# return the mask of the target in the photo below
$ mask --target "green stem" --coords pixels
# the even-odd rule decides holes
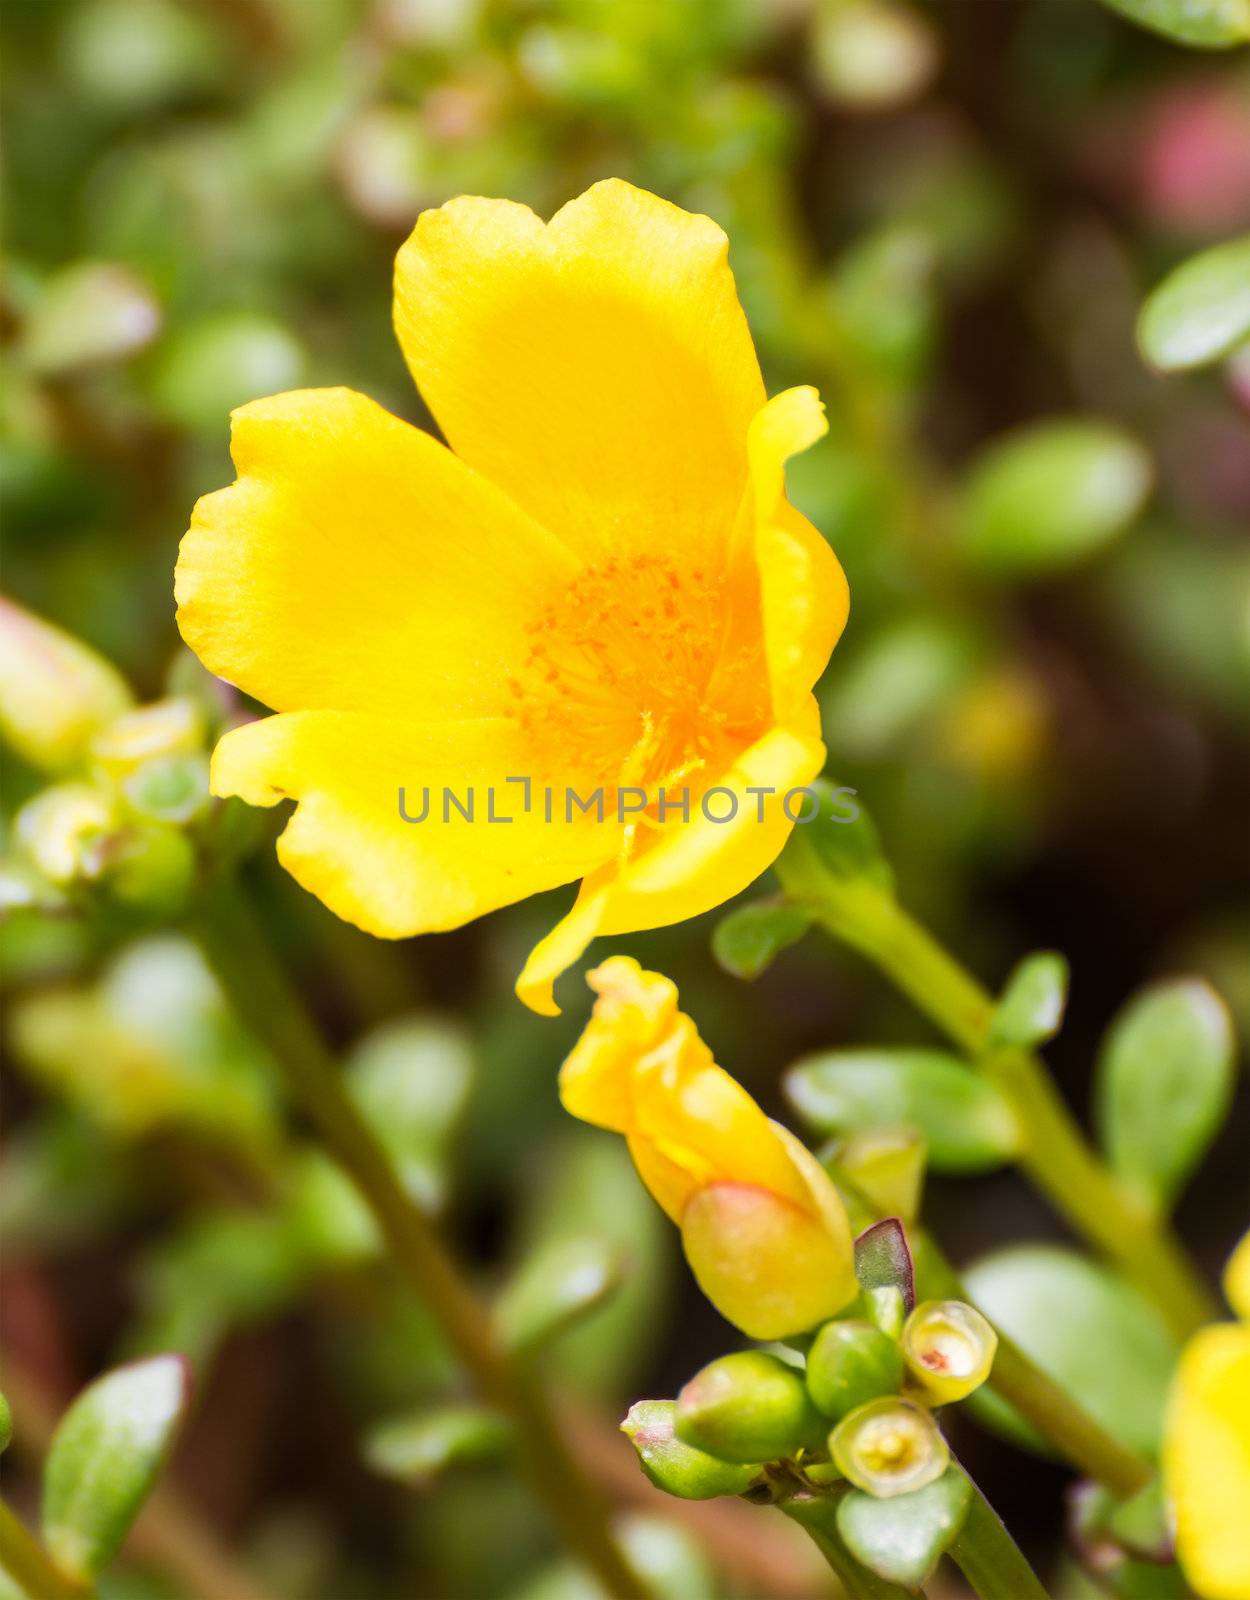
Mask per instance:
[[[800,1494],[777,1502],[778,1507],[792,1520],[804,1528],[852,1600],[915,1600],[918,1593],[923,1600],[923,1591],[905,1590],[881,1578],[860,1563],[845,1545],[836,1521],[837,1497],[825,1494]]]
[[[1003,1523],[976,1485],[972,1483],[973,1497],[965,1523],[949,1552],[981,1600],[1050,1600],[1045,1590]]]
[[[1023,1142],[1017,1163],[1080,1234],[1106,1254],[1161,1308],[1178,1336],[1184,1337],[1219,1314],[1211,1295],[1168,1226],[1108,1172],[1054,1086],[1041,1060],[1031,1052],[1015,1050],[986,1053],[995,1000],[888,892],[867,880],[838,878],[826,869],[804,836],[797,832],[775,867],[791,898],[806,904],[826,931],[866,955],[990,1076],[1014,1109]]]
[[[1042,1370],[999,1328],[999,1343],[988,1385],[1013,1408],[1074,1467],[1118,1495],[1128,1496],[1145,1487],[1154,1477],[1153,1467],[1103,1428],[1070,1394]],[[926,1298],[970,1300],[961,1280],[935,1241],[922,1229],[911,1234],[918,1278]]]
[[[87,1600],[94,1592],[94,1585],[76,1583],[60,1571],[6,1503],[0,1500],[0,1567],[30,1600]]]
[[[403,1190],[385,1153],[343,1087],[337,1063],[295,991],[273,957],[244,897],[233,882],[219,881],[206,889],[190,927],[238,1014],[273,1055],[291,1091],[370,1208],[397,1267],[429,1307],[482,1397],[512,1419],[521,1467],[571,1549],[594,1574],[607,1593],[621,1600],[646,1600],[646,1590],[627,1565],[611,1534],[608,1506],[564,1443],[536,1373],[509,1361],[493,1338],[489,1312],[465,1281],[427,1216]]]

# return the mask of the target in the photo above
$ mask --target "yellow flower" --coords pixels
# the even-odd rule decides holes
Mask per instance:
[[[341,916],[385,938],[450,928],[541,890],[582,879],[575,906],[531,955],[517,989],[536,1010],[555,1012],[551,985],[596,936],[668,924],[710,909],[743,889],[775,859],[791,826],[780,796],[809,782],[824,764],[813,687],[846,620],[847,586],[830,548],[784,498],[784,462],[826,430],[816,391],[793,388],[768,402],[718,226],[613,179],[570,202],[547,224],[515,203],[464,197],[422,215],[396,262],[395,327],[410,368],[451,449],[348,389],[305,390],[252,403],[233,414],[237,483],[198,502],[175,580],[182,634],[208,667],[279,712],[226,735],[215,754],[213,788],[259,805],[299,801],[278,847],[286,869]],[[419,826],[403,821],[396,796],[404,786],[416,816],[428,787],[432,814]],[[476,794],[474,821],[444,803],[443,788]],[[604,819],[567,801],[606,791]],[[490,823],[487,789],[510,825]],[[677,809],[684,786],[693,799],[689,824]],[[645,814],[622,795],[645,789]],[[658,789],[677,797],[660,819]]]
[[[1250,1600],[1250,1234],[1246,1234],[1229,1262],[1225,1278],[1226,1297],[1243,1321],[1207,1327],[1192,1338],[1184,1350],[1172,1390],[1166,1419],[1163,1454],[1163,1478],[1175,1514],[1178,1556],[1189,1582],[1204,1600]]]
[[[703,1291],[727,1319],[756,1339],[773,1339],[801,1332],[837,1314],[857,1293],[850,1228],[839,1195],[821,1165],[787,1129],[770,1120],[739,1084],[714,1062],[691,1019],[677,1009],[677,990],[667,978],[644,970],[631,958],[613,957],[587,976],[598,995],[589,1024],[560,1071],[560,1096],[567,1110],[579,1118],[624,1134],[641,1179],[681,1231],[687,1259]]]

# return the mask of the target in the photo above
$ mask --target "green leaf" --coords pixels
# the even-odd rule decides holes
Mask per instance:
[[[8,1448],[13,1436],[13,1426],[11,1408],[7,1398],[0,1393],[0,1454]]]
[[[189,1370],[181,1357],[165,1354],[114,1369],[87,1387],[74,1401],[55,1430],[44,1470],[42,1516],[43,1539],[53,1560],[71,1576],[88,1581],[100,1572],[116,1553],[158,1477],[189,1394]]]
[[[962,1530],[973,1492],[969,1480],[957,1466],[951,1466],[936,1480],[908,1494],[882,1500],[854,1488],[838,1503],[837,1525],[849,1550],[862,1564],[886,1580],[916,1590],[928,1580],[941,1557]]]
[[[819,801],[819,810],[812,820],[796,826],[795,835],[811,848],[820,866],[838,878],[864,880],[888,891],[894,888],[894,875],[883,851],[879,835],[871,816],[853,791],[822,778],[808,786]]]
[[[698,1500],[744,1493],[762,1471],[762,1464],[742,1464],[726,1462],[680,1440],[676,1434],[677,1402],[672,1400],[645,1400],[631,1406],[621,1428],[635,1447],[644,1475],[660,1489],[679,1498]]]
[[[1137,1291],[1109,1270],[1062,1246],[1029,1245],[1010,1248],[981,1259],[963,1274],[968,1297],[1044,1371],[1068,1391],[1098,1422],[1132,1449],[1149,1456],[1157,1452],[1164,1404],[1177,1354],[1177,1343],[1161,1316]],[[983,1387],[968,1401],[981,1416],[1002,1431],[1044,1453],[1043,1441],[1009,1408]]]
[[[1067,1002],[1068,964],[1062,955],[1052,952],[1039,952],[1025,958],[1011,973],[990,1023],[987,1043],[993,1048],[1033,1049],[1059,1032]]]
[[[1250,41],[1250,0],[1102,0],[1105,5],[1131,21],[1184,45],[1209,49],[1224,49]]]
[[[599,1237],[587,1236],[579,1239],[557,1240],[543,1246],[528,1258],[500,1295],[495,1306],[496,1325],[502,1344],[512,1351],[532,1350],[557,1336],[600,1306],[624,1280],[626,1256],[620,1247]]]
[[[1010,1160],[1020,1148],[1019,1129],[1009,1104],[994,1086],[955,1057],[939,1051],[870,1049],[826,1052],[803,1059],[784,1075],[784,1092],[803,1118],[819,1133],[841,1134],[884,1127],[912,1126],[924,1136],[932,1169],[946,1174],[985,1171]]]
[[[855,1239],[855,1271],[862,1290],[869,1294],[882,1290],[896,1291],[901,1295],[904,1311],[910,1313],[915,1304],[915,1280],[913,1259],[904,1228],[898,1218],[886,1218],[867,1229]]]
[[[636,1513],[620,1518],[616,1529],[623,1552],[632,1570],[642,1580],[645,1592],[655,1600],[716,1600],[720,1592],[702,1542],[668,1518]],[[568,1560],[549,1565],[516,1590],[509,1590],[507,1600],[608,1600],[601,1585],[587,1569]]]
[[[147,285],[126,267],[106,262],[83,262],[65,269],[48,282],[23,331],[21,350],[30,368],[42,374],[59,374],[80,367],[121,359],[153,340],[160,326],[160,311]]]
[[[595,1315],[570,1326],[556,1341],[555,1354],[563,1382],[600,1395],[624,1398],[637,1390],[653,1356],[675,1272],[670,1224],[639,1181],[623,1140],[600,1130],[570,1123],[554,1144],[547,1142],[541,1170],[528,1176],[519,1197],[523,1205],[515,1256],[519,1260],[560,1240],[580,1240],[592,1234],[622,1250],[631,1269],[615,1294],[601,1304]]]
[[[424,1206],[434,1207],[442,1198],[449,1147],[470,1090],[474,1063],[467,1038],[454,1025],[421,1017],[399,1017],[366,1033],[349,1054],[346,1067],[348,1086],[356,1104],[386,1148],[409,1194]]]
[[[1096,419],[1074,418],[1035,423],[995,442],[976,461],[964,485],[956,526],[958,545],[968,565],[989,575],[1023,579],[1048,576],[1071,568],[1109,544],[1132,523],[1146,499],[1152,480],[1151,461],[1141,446],[1120,428]]]
[[[1223,1001],[1207,983],[1197,979],[1180,979],[1154,985],[1130,1001],[1114,1020],[1102,1044],[1095,1079],[1096,1118],[1104,1145],[1115,1170],[1164,1209],[1174,1200],[1224,1120],[1232,1097],[1235,1051],[1232,1023]]]
[[[510,1431],[506,1420],[490,1410],[470,1405],[458,1405],[390,1418],[372,1427],[365,1436],[362,1450],[367,1464],[380,1475],[413,1484],[425,1482],[452,1465],[489,1460],[498,1456],[508,1447]]]
[[[228,310],[211,313],[200,321],[183,326],[164,340],[152,375],[151,392],[155,404],[175,426],[216,437],[222,433],[223,421],[236,406],[279,389],[298,387],[307,369],[307,352],[284,323],[255,310]]]
[[[1225,358],[1250,339],[1250,234],[1196,254],[1175,269],[1151,292],[1140,314],[1137,331],[1140,348],[1147,361],[1162,371],[1186,370]]]
[[[751,980],[759,976],[782,951],[798,941],[812,924],[812,916],[803,907],[778,898],[758,901],[739,907],[720,920],[713,933],[712,948],[716,960],[726,971],[739,978]]]

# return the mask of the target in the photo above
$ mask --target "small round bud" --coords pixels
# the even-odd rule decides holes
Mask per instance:
[[[99,875],[103,845],[116,825],[114,802],[107,793],[86,783],[64,783],[43,790],[22,806],[15,819],[15,833],[30,862],[52,883],[62,885]]]
[[[904,1370],[903,1358],[897,1344],[879,1329],[866,1321],[848,1320],[827,1323],[818,1333],[808,1354],[806,1376],[809,1393],[820,1410],[829,1418],[837,1421],[856,1408],[879,1396],[895,1394],[902,1385]]]
[[[118,901],[154,914],[172,914],[183,905],[193,887],[196,870],[195,848],[185,834],[173,828],[157,824],[144,824],[125,829],[109,841],[100,875],[101,881]]]
[[[742,1351],[714,1360],[686,1384],[678,1397],[676,1426],[679,1439],[725,1461],[754,1462],[778,1460],[822,1439],[826,1424],[813,1405],[800,1374],[775,1357],[762,1351]]]
[[[949,1450],[930,1412],[913,1402],[893,1397],[874,1400],[847,1415],[829,1435],[829,1449],[833,1462],[853,1485],[878,1498],[888,1498],[913,1492],[938,1478],[949,1462]]]
[[[23,758],[44,772],[69,771],[81,760],[83,749],[95,729],[124,710],[131,700],[128,688],[113,667],[77,639],[0,596],[0,733]]]
[[[928,1301],[916,1307],[907,1320],[902,1335],[902,1351],[910,1373],[932,1403],[942,1404],[962,1399],[985,1381],[990,1372],[998,1343],[996,1333],[984,1316],[971,1306],[956,1300]]]
[[[733,1464],[714,1457],[680,1440],[675,1433],[676,1402],[669,1400],[636,1402],[630,1409],[621,1427],[634,1446],[644,1473],[658,1488],[679,1498],[697,1500],[744,1493],[761,1471],[761,1464]]]
[[[208,808],[210,800],[208,757],[200,751],[189,754],[156,756],[144,762],[123,778],[121,786],[126,803],[134,813],[149,820],[179,824],[191,822]]]
[[[119,779],[156,757],[193,754],[203,751],[204,727],[200,708],[193,700],[182,696],[168,698],[125,712],[96,733],[90,742],[90,754],[96,765],[110,776]]]

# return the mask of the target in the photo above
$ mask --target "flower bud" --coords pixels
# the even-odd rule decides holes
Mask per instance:
[[[681,1218],[683,1247],[699,1287],[729,1321],[756,1339],[783,1338],[816,1325],[852,1297],[849,1262],[841,1237],[779,1196],[746,1184],[718,1183],[697,1192],[688,1203]]]
[[[935,1480],[947,1469],[949,1450],[930,1412],[913,1402],[893,1397],[877,1399],[852,1411],[830,1432],[829,1449],[833,1462],[853,1485],[878,1498],[888,1498],[909,1493]]]
[[[827,1172],[789,1131],[772,1120],[713,1059],[691,1020],[677,1009],[677,989],[659,974],[644,972],[634,960],[617,956],[588,976],[599,995],[591,1020],[560,1072],[561,1099],[572,1115],[624,1134],[641,1179],[681,1231],[687,1258],[702,1290],[727,1319],[755,1339],[780,1339],[804,1332],[837,1314],[858,1292],[851,1233],[843,1204]]]
[[[644,1473],[655,1486],[679,1498],[696,1500],[744,1493],[762,1470],[762,1464],[734,1464],[714,1457],[680,1440],[675,1433],[676,1402],[669,1400],[636,1402],[630,1409],[621,1427],[634,1446]]]
[[[194,846],[185,834],[168,826],[149,824],[128,828],[111,838],[105,851],[100,877],[109,891],[118,901],[156,915],[169,915],[179,910],[188,897],[195,879],[196,861]]]
[[[932,1404],[943,1404],[964,1398],[986,1380],[990,1372],[998,1342],[994,1329],[980,1312],[960,1300],[928,1301],[916,1307],[905,1324],[901,1341],[904,1358],[911,1374]]]
[[[911,1224],[918,1216],[926,1162],[926,1147],[923,1138],[912,1129],[887,1127],[861,1130],[851,1134],[834,1146],[833,1157],[837,1172],[847,1178],[880,1216],[897,1216],[904,1224]]]
[[[0,597],[0,732],[23,758],[42,771],[57,772],[71,768],[78,762],[93,731],[125,709],[132,698],[124,681],[110,664],[75,638]]]
[[[711,1362],[684,1386],[677,1400],[676,1427],[679,1440],[727,1462],[759,1462],[784,1458],[804,1446],[817,1444],[823,1437],[826,1424],[814,1407],[800,1374],[771,1354],[756,1350],[736,1352]]]
[[[116,822],[114,802],[106,792],[85,783],[64,783],[43,790],[20,808],[15,821],[15,833],[28,858],[50,882],[61,885],[98,876],[102,862],[101,850]]]
[[[176,824],[189,823],[206,810],[210,802],[209,761],[205,754],[197,752],[190,754],[173,754],[158,756],[144,762],[123,778],[121,786],[126,803],[134,813],[146,819]]]
[[[114,779],[121,779],[155,758],[203,753],[204,727],[200,709],[193,700],[185,697],[172,697],[127,711],[99,730],[90,741],[90,754],[97,766]]]
[[[807,1356],[807,1387],[815,1403],[827,1417],[837,1420],[876,1397],[896,1394],[902,1383],[904,1370],[902,1355],[897,1344],[882,1331],[866,1321],[848,1320],[827,1323],[819,1332]]]

